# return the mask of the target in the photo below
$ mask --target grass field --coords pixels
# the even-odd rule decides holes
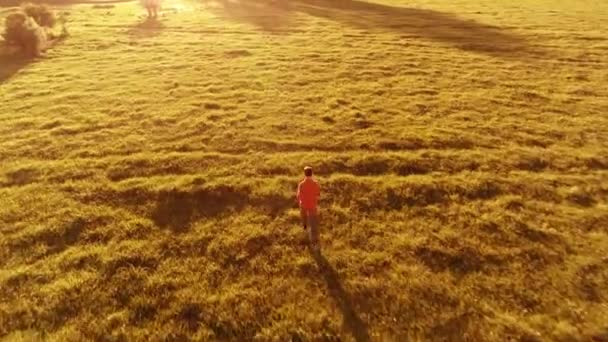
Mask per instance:
[[[0,56],[0,340],[111,341],[254,340],[461,341],[608,341],[608,2],[588,0],[377,0],[254,0],[194,2],[167,0],[160,20],[147,22],[137,2],[60,0],[56,10],[69,13],[70,37],[34,61]],[[309,254],[305,232],[300,228],[294,194],[304,165],[313,165],[322,188],[321,211],[322,256]],[[15,9],[0,7],[0,19]]]

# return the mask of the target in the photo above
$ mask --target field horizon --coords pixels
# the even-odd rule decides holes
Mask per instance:
[[[608,341],[608,25],[608,3],[593,1],[524,0],[515,4],[496,0],[336,0],[165,0],[159,19],[148,19],[137,1],[49,0],[54,11],[65,14],[70,35],[38,58],[28,59],[1,51],[0,65],[0,341],[186,341],[190,340],[273,341]],[[306,233],[300,225],[295,193],[304,165],[311,165],[320,184],[321,254],[310,253]],[[0,23],[20,3],[0,0]]]

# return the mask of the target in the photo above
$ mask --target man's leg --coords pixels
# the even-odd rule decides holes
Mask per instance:
[[[303,226],[304,230],[305,229],[307,228],[308,218],[308,214],[306,210],[302,208],[300,208],[300,213]]]
[[[320,234],[319,229],[319,220],[317,215],[315,214],[311,214],[308,216],[308,220],[310,228],[309,234],[310,236],[310,240],[313,250],[320,250],[319,241]]]

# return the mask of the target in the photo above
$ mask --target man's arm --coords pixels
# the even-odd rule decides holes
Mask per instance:
[[[301,200],[301,183],[299,183],[297,188],[296,197],[297,201],[300,202]]]

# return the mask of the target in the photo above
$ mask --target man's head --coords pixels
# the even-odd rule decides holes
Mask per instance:
[[[313,175],[313,171],[312,167],[308,166],[307,165],[304,169],[304,173],[306,177],[311,177]]]

